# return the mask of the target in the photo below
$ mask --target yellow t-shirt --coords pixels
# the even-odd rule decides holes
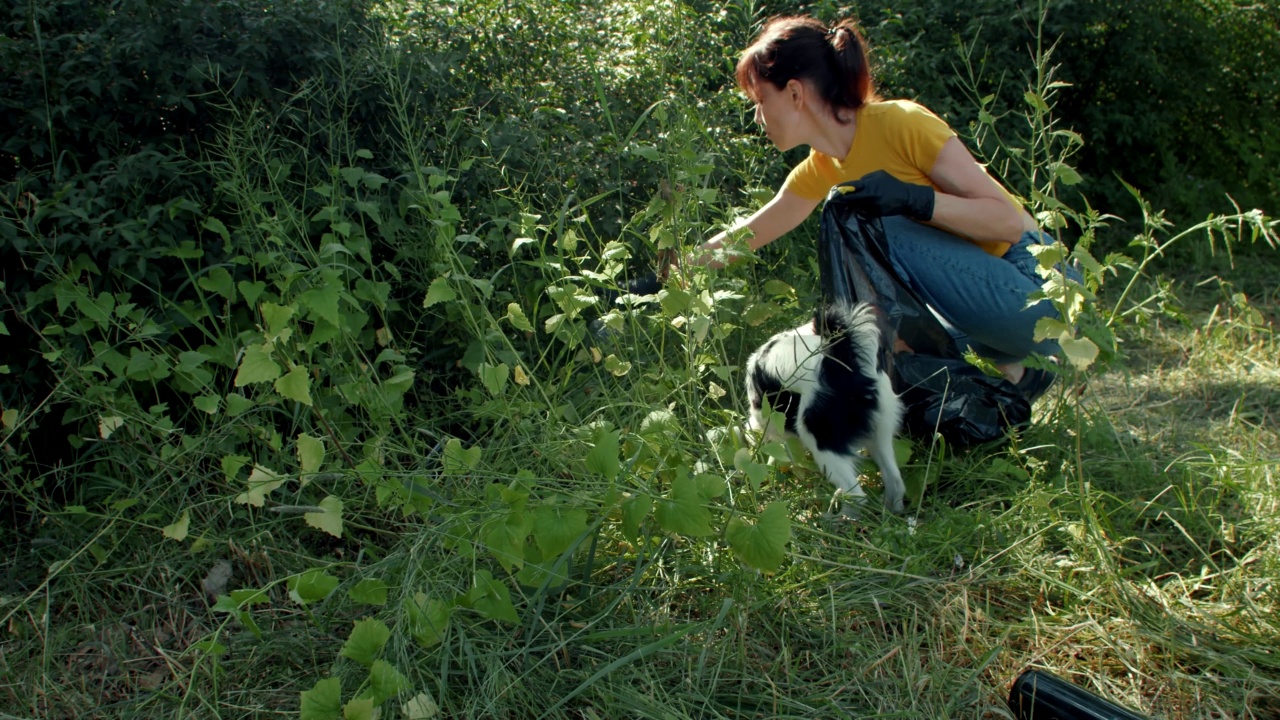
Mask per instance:
[[[943,120],[918,103],[905,100],[871,102],[857,111],[855,136],[848,156],[842,160],[812,150],[809,157],[793,168],[782,188],[807,199],[823,200],[834,185],[860,178],[877,170],[884,170],[904,182],[936,187],[929,175],[944,144],[956,134]],[[973,241],[989,254],[1001,257],[1009,247],[1008,243],[989,241]],[[1018,207],[1019,202],[1005,191],[1011,202]]]

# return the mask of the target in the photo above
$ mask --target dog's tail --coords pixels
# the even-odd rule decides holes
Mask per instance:
[[[824,355],[847,366],[860,368],[866,371],[885,371],[880,362],[882,340],[884,336],[876,310],[870,303],[861,302],[856,304],[836,303],[826,304],[815,313],[814,328],[824,341]]]

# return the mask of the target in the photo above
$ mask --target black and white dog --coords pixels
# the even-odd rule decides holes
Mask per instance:
[[[753,429],[777,435],[777,428],[766,428],[762,410],[764,403],[785,416],[785,432],[798,437],[840,495],[848,496],[855,504],[843,503],[842,511],[851,516],[866,498],[858,480],[856,452],[865,448],[882,471],[885,508],[897,513],[903,512],[904,486],[895,458],[892,441],[901,421],[902,407],[885,369],[878,362],[882,338],[874,307],[864,302],[853,306],[835,303],[819,310],[811,324],[776,334],[751,355],[747,363],[746,382]]]

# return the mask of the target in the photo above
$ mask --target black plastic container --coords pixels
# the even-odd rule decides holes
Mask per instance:
[[[1009,706],[1018,720],[1149,720],[1144,716],[1135,713],[1044,671],[1029,670],[1022,673],[1013,684],[1008,701]]]

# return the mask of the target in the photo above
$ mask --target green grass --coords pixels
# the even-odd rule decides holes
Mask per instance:
[[[1277,485],[1280,358],[1274,248],[1239,246],[1234,267],[1193,232],[1131,286],[1115,328],[1122,352],[1106,367],[1060,384],[1036,408],[1037,423],[1008,444],[955,454],[915,445],[903,473],[920,498],[904,518],[869,509],[857,524],[826,516],[831,489],[804,456],[786,463],[740,447],[728,430],[744,420],[740,365],[759,340],[806,315],[817,294],[812,223],[739,269],[693,276],[685,294],[670,286],[662,302],[622,313],[613,339],[592,340],[572,303],[547,287],[606,285],[668,243],[693,245],[757,196],[779,159],[726,120],[737,99],[675,80],[658,91],[636,79],[744,28],[702,38],[647,20],[632,44],[673,48],[615,77],[590,73],[610,53],[584,54],[560,87],[515,84],[529,68],[492,61],[514,81],[491,110],[469,105],[440,124],[412,114],[408,81],[392,78],[386,98],[400,135],[377,149],[377,161],[402,170],[391,195],[351,174],[348,190],[391,222],[367,233],[400,273],[376,341],[313,342],[313,395],[336,432],[262,387],[261,415],[197,414],[189,443],[167,443],[132,416],[113,441],[99,435],[77,459],[7,480],[0,588],[0,717],[295,717],[326,677],[340,680],[342,704],[381,687],[349,647],[379,624],[389,632],[375,653],[405,679],[382,705],[383,717],[501,718],[1004,717],[1008,685],[1026,667],[1043,668],[1159,719],[1280,717],[1280,489]],[[330,167],[351,171],[366,159],[339,124],[315,130],[299,112],[269,127],[232,113],[217,149],[225,224],[234,233],[277,227],[301,277],[332,266],[305,243],[318,196],[339,197]],[[361,372],[383,348],[404,353],[417,375],[403,406],[343,406],[335,378]],[[221,459],[238,452],[290,474],[299,434],[310,432],[328,447],[321,473],[299,470],[259,508],[236,502],[249,471],[226,473]],[[725,529],[785,502],[791,537],[777,572],[763,573],[742,562]],[[236,347],[262,342],[255,308],[228,300],[206,331]],[[321,497],[342,499],[343,533],[335,538],[304,521]],[[288,122],[333,140],[329,156],[271,134]],[[709,533],[672,531],[657,509],[631,515],[645,496],[692,528],[706,507]],[[507,111],[536,129],[527,145],[500,147]],[[343,89],[317,88],[297,101],[343,106]],[[1116,303],[1129,277],[1123,270],[1103,288],[1101,309]],[[61,395],[89,413],[88,436],[111,407]],[[557,44],[578,29],[564,11],[547,25]],[[559,126],[553,103],[573,103],[583,127]],[[337,583],[331,594],[297,581],[311,569]],[[386,602],[351,591],[363,580],[386,584]],[[428,288],[443,277],[452,295],[423,307]],[[673,488],[688,481],[705,494],[682,506]],[[297,171],[260,179],[255,168],[277,161]],[[190,533],[178,541],[163,534],[186,512]],[[596,139],[615,153],[592,166]],[[452,614],[436,625],[421,619],[448,605]],[[297,311],[295,343],[311,328]],[[263,602],[235,607],[259,589]]]

